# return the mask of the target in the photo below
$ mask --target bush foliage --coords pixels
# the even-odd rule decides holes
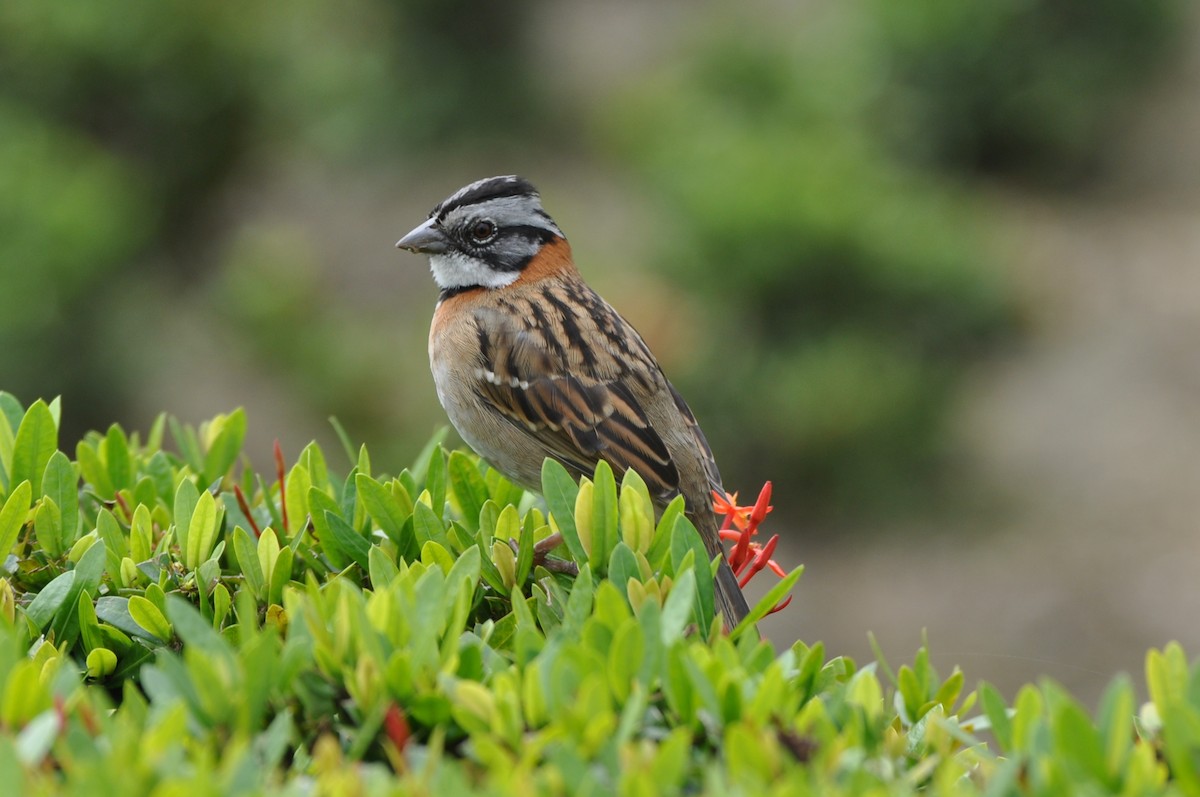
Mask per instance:
[[[394,478],[375,472],[365,448],[350,450],[348,473],[338,473],[315,444],[268,476],[240,463],[246,416],[239,410],[194,429],[163,416],[144,437],[114,426],[77,443],[74,461],[58,449],[59,402],[22,405],[0,393],[0,548],[9,553],[0,585],[0,780],[15,794],[164,795],[467,793],[777,794],[1149,794],[1188,793],[1198,784],[1195,753],[1200,749],[1200,676],[1175,645],[1146,658],[1150,702],[1138,709],[1129,679],[1115,679],[1094,718],[1052,682],[1023,688],[1011,708],[988,684],[965,694],[963,672],[940,678],[924,650],[894,673],[883,660],[864,666],[799,641],[780,650],[758,636],[752,624],[797,583],[799,568],[783,579],[740,626],[724,632],[712,616],[712,574],[696,532],[673,504],[657,521],[640,478],[601,467],[582,489],[553,463],[544,469],[544,504],[461,451],[446,453],[435,440]],[[168,431],[179,453],[162,449]]]

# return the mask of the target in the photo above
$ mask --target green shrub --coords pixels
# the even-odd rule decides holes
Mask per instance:
[[[376,472],[362,447],[343,476],[310,444],[288,468],[277,449],[275,474],[238,466],[246,419],[239,410],[193,429],[162,416],[145,437],[112,426],[77,443],[74,461],[58,450],[59,402],[21,405],[0,392],[0,549],[9,554],[0,584],[0,781],[13,794],[164,795],[468,793],[511,794],[1159,794],[1188,793],[1199,781],[1200,696],[1192,686],[1200,676],[1174,644],[1147,656],[1150,702],[1138,709],[1129,679],[1115,679],[1094,719],[1052,682],[1023,688],[1010,708],[988,684],[966,694],[961,671],[940,678],[924,651],[894,673],[883,660],[864,667],[798,641],[778,652],[751,624],[796,584],[800,569],[781,581],[742,625],[723,634],[712,617],[712,576],[697,535],[675,504],[656,522],[641,479],[600,468],[583,489],[552,463],[544,469],[544,505],[468,455],[432,444],[394,478]],[[179,453],[161,447],[168,429]]]

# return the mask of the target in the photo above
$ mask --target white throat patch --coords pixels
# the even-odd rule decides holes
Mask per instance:
[[[430,270],[437,285],[443,290],[478,286],[489,288],[500,288],[516,282],[521,273],[516,271],[506,272],[496,271],[480,260],[455,251],[429,255]]]

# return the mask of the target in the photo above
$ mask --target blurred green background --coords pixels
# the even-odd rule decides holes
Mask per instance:
[[[729,487],[750,495],[769,477],[795,560],[850,561],[881,537],[927,554],[1043,523],[1022,513],[1037,502],[987,466],[987,401],[968,398],[1039,346],[1065,292],[1020,268],[1038,258],[1021,237],[1046,209],[1076,208],[1132,179],[1122,145],[1160,87],[1190,80],[1196,13],[1184,0],[866,0],[728,4],[319,0],[262,3],[64,0],[0,6],[0,387],[23,397],[64,395],[64,440],[116,420],[138,429],[164,408],[194,422],[241,404],[251,413],[250,453],[265,462],[274,436],[293,452],[310,437],[332,438],[325,417],[335,414],[384,469],[397,470],[443,420],[426,367],[425,335],[436,292],[422,261],[390,248],[437,201],[468,180],[516,171],[533,180],[574,245],[583,274],[642,331],[708,431]],[[866,598],[844,628],[821,625],[830,596],[815,594],[792,634],[880,631]],[[894,628],[905,645],[922,618]]]

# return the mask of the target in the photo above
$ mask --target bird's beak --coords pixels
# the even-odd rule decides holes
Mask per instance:
[[[435,226],[435,219],[429,219],[402,237],[396,244],[397,248],[406,249],[415,253],[438,254],[448,251],[449,243],[444,234]]]

